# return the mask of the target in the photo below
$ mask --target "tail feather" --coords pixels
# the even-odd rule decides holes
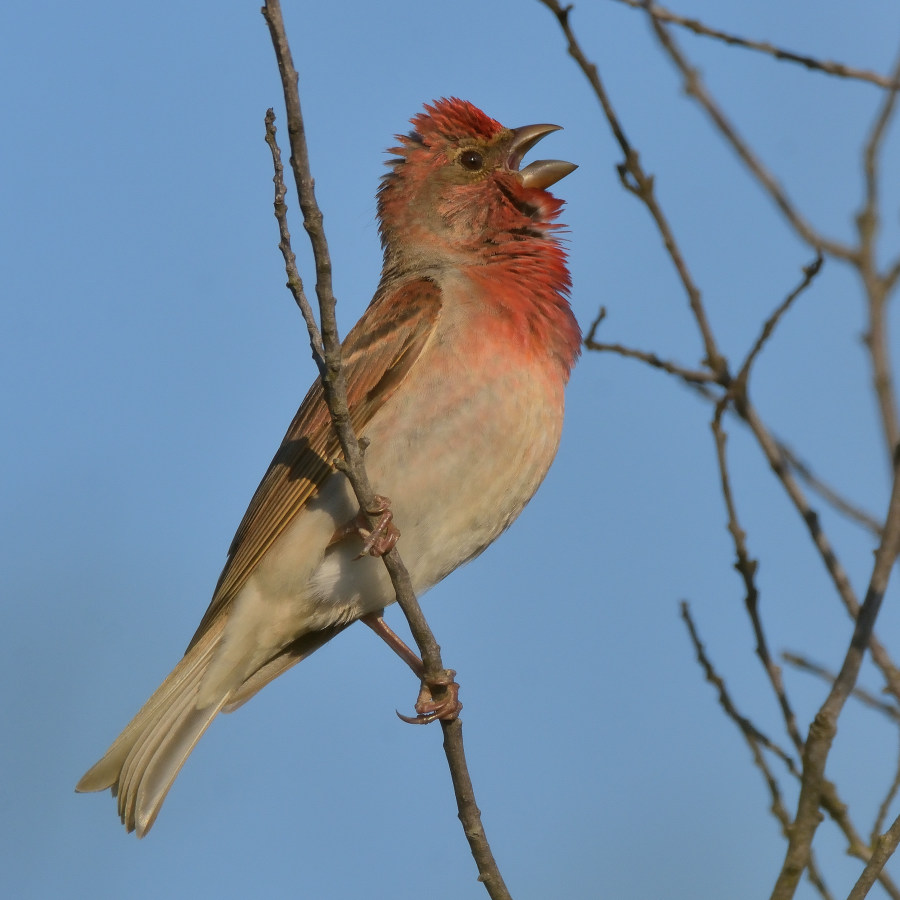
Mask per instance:
[[[229,712],[241,705],[277,676],[313,652],[350,624],[337,624],[298,638],[235,688],[224,687],[211,703],[198,708],[197,701],[201,686],[221,640],[225,616],[218,620],[214,620],[113,743],[104,756],[77,783],[76,792],[93,792],[109,788],[117,801],[119,815],[127,830],[142,838],[153,825],[165,798],[179,772],[200,738],[220,711]]]
[[[203,674],[203,668],[193,670],[171,699],[168,706],[157,715],[144,732],[145,736],[134,748],[126,759],[119,778],[118,804],[120,816],[128,831],[136,830],[140,838],[149,830],[168,791],[190,752],[218,712],[227,695],[223,695],[220,702],[203,708],[196,708],[195,701]]]
[[[175,779],[188,757],[227,699],[227,694],[217,704],[198,710],[186,702],[180,714],[171,725],[163,752],[156,751],[147,760],[133,794],[134,802],[123,821],[129,831],[135,830],[138,837],[143,837],[153,825],[164,800]]]
[[[122,764],[115,787],[119,814],[124,822],[133,822],[134,810],[140,785],[148,763],[164,742],[168,745],[174,716],[183,709],[185,700],[191,697],[195,684],[192,678],[183,682],[172,692],[167,695],[168,705],[155,711],[145,719],[140,739],[132,747]]]
[[[228,699],[228,693],[203,708],[196,708],[195,701],[201,682],[221,637],[223,625],[215,622],[178,664],[114,742],[102,759],[85,774],[75,787],[78,792],[98,791],[110,788],[118,800],[118,812],[128,831],[136,831],[140,838],[149,831],[174,780],[194,746]]]

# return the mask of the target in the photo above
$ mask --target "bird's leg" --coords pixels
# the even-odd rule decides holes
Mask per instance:
[[[426,679],[424,664],[417,654],[387,625],[383,618],[382,612],[363,615],[360,620],[374,631],[411,669],[421,682],[421,688],[415,705],[416,717],[409,717],[396,712],[400,719],[410,724],[427,724],[436,720],[452,721],[457,718],[463,706],[458,700],[459,686],[454,680],[455,670],[445,670],[436,678]],[[439,700],[435,700],[433,693],[434,688],[445,693]]]
[[[395,546],[401,534],[399,530],[392,522],[393,514],[390,508],[390,498],[375,494],[373,508],[365,511],[361,510],[353,519],[336,530],[329,543],[330,546],[351,535],[358,536],[364,539],[363,549],[355,559],[359,559],[366,555],[377,557],[384,556]],[[370,527],[369,516],[379,517],[374,527]]]

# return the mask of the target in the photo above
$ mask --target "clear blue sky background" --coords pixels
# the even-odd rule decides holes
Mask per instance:
[[[122,832],[109,796],[75,796],[73,786],[178,659],[206,606],[236,524],[314,372],[301,319],[284,288],[262,115],[282,104],[277,69],[257,2],[4,4],[0,17],[0,266],[2,273],[0,480],[2,779],[0,786],[0,893],[15,898],[483,898],[457,818],[437,728],[407,728],[393,716],[416,696],[410,674],[363,627],[356,627],[209,731],[180,776],[151,835],[141,843]],[[761,778],[698,669],[677,610],[689,598],[707,646],[744,712],[783,743],[779,715],[755,658],[717,484],[707,405],[666,377],[625,359],[587,354],[571,381],[566,432],[556,465],[533,504],[492,550],[429,594],[424,605],[449,664],[460,672],[468,757],[489,836],[515,898],[752,898],[767,896],[784,851]],[[536,2],[302,3],[285,2],[345,332],[369,302],[381,266],[373,200],[386,148],[426,100],[458,94],[510,126],[550,120],[566,127],[540,150],[581,164],[557,189],[567,199],[575,309],[584,328],[605,304],[604,336],[695,365],[702,354],[686,303],[644,209],[620,188],[614,169],[621,156],[549,13]],[[657,186],[701,288],[724,351],[737,361],[810,258],[683,93],[639,14],[609,2],[580,2],[572,18]],[[879,516],[886,507],[887,470],[860,339],[865,313],[851,273],[833,262],[785,321],[759,362],[752,392],[763,416],[829,479]],[[680,34],[715,92],[809,217],[827,233],[849,239],[861,191],[859,149],[881,92]],[[797,518],[749,437],[734,425],[730,444],[738,500],[758,572],[770,642],[836,666],[848,641],[847,621]],[[723,27],[814,54],[887,72],[896,51],[900,10],[895,1],[716,3],[693,0],[677,6]],[[848,708],[829,767],[864,834],[895,768],[897,729],[854,706]],[[870,574],[872,539],[823,509],[823,519],[859,592]],[[859,871],[833,827],[822,827],[820,857],[840,897]],[[900,140],[891,132],[884,249],[897,250]],[[824,685],[791,670],[785,673],[804,730],[824,696]],[[900,617],[891,591],[879,631],[894,648]],[[294,214],[295,246],[310,274],[300,221]]]

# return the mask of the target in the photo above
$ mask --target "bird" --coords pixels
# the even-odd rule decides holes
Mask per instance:
[[[369,307],[341,344],[352,426],[366,440],[366,466],[371,484],[379,491],[378,526],[369,528],[340,465],[340,449],[318,379],[310,388],[240,522],[210,603],[184,655],[103,756],[76,784],[78,793],[112,789],[125,830],[146,836],[185,760],[218,713],[231,711],[358,619],[372,626],[396,597],[380,556],[397,542],[418,595],[487,548],[516,519],[542,482],[557,452],[563,423],[565,387],[580,351],[581,333],[569,301],[571,282],[558,216],[564,203],[546,190],[577,167],[563,160],[538,160],[521,168],[524,155],[559,126],[544,124],[508,129],[469,102],[451,96],[435,100],[409,121],[413,129],[396,137],[377,195],[377,216],[383,253],[382,276]],[[424,717],[453,717],[459,703]]]

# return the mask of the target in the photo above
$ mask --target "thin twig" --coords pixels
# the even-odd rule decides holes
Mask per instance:
[[[335,311],[336,301],[332,289],[330,256],[324,232],[322,215],[315,198],[298,89],[298,76],[294,68],[281,14],[279,0],[268,0],[262,11],[268,24],[280,70],[287,112],[292,165],[305,227],[312,245],[316,270],[316,287],[322,324],[321,333],[310,333],[314,345],[320,340],[324,349],[325,375],[322,380],[326,400],[344,457],[342,468],[353,488],[361,508],[367,510],[374,508],[374,492],[367,478],[361,448],[351,426]],[[443,672],[439,649],[419,609],[418,614],[408,611],[418,607],[409,576],[396,548],[383,557],[400,604],[408,618],[428,675]],[[308,323],[314,318],[310,309],[304,316]]]
[[[841,599],[850,615],[855,617],[859,609],[859,604],[846,572],[822,527],[818,514],[814,511],[792,473],[790,461],[783,445],[776,440],[746,399],[735,407],[735,411],[750,428],[774,472],[782,484],[804,522]],[[873,660],[882,672],[890,691],[900,700],[900,670],[893,663],[885,647],[873,633],[871,640]],[[616,350],[617,344],[607,348],[642,361],[681,377],[680,367],[675,364],[669,366],[657,364],[655,354],[624,348]],[[726,361],[715,350],[719,366],[716,382],[724,385],[729,391],[734,381],[728,372]],[[579,49],[576,58],[584,70],[595,74],[591,84],[595,83],[603,90],[595,69],[585,58]],[[565,30],[571,46],[578,47],[567,21],[567,11],[560,10]],[[707,395],[713,385],[696,383],[693,379],[684,379],[695,389]],[[693,283],[688,277],[688,281],[683,281],[686,291],[692,297]],[[600,101],[609,116],[614,114],[607,98],[606,102]],[[708,339],[703,337],[708,346],[717,347],[710,330]],[[553,0],[540,0],[552,9],[559,7]],[[621,127],[615,118],[614,132],[621,133]],[[701,310],[699,290],[694,295]],[[670,250],[669,237],[663,239]],[[852,504],[844,503],[846,508],[853,509]],[[654,217],[658,224],[665,219]],[[705,314],[698,322],[706,322]],[[861,519],[866,520],[865,514],[858,514]],[[718,395],[714,395],[717,402],[722,398]],[[801,288],[809,282],[805,278]],[[792,301],[796,293],[787,298]]]
[[[640,0],[653,29],[661,45],[679,70],[684,80],[685,92],[696,99],[716,126],[720,133],[736,152],[747,168],[771,198],[798,235],[816,251],[824,251],[838,258],[852,262],[856,261],[856,251],[842,243],[824,237],[803,217],[774,176],[763,164],[728,119],[707,90],[696,69],[691,66],[660,19],[655,17],[648,0]]]
[[[887,832],[876,843],[870,859],[855,885],[846,900],[863,900],[867,895],[872,885],[882,871],[884,866],[900,843],[900,817],[898,817]]]
[[[322,379],[327,375],[321,337],[316,320],[305,292],[302,279],[296,266],[296,256],[292,250],[290,233],[287,220],[286,190],[280,149],[277,143],[274,111],[271,107],[265,115],[266,135],[265,139],[273,156],[275,194],[274,207],[280,235],[279,247],[284,258],[288,280],[286,285],[290,291],[305,320],[310,338],[311,352]]]
[[[896,278],[890,271],[886,276],[879,275],[877,268],[877,238],[880,224],[879,205],[879,157],[887,129],[895,110],[900,82],[886,96],[876,117],[863,152],[863,167],[865,183],[865,201],[856,219],[859,238],[859,272],[867,294],[869,321],[865,341],[871,358],[873,385],[879,407],[888,460],[892,460],[900,438],[900,428],[888,340],[886,317],[887,298]],[[900,79],[900,56],[894,68],[895,79]]]
[[[771,467],[785,489],[805,523],[838,592],[851,616],[855,617],[860,606],[848,577],[822,527],[819,519],[793,475],[783,444],[779,444],[765,426],[747,398],[745,389],[734,406],[734,411],[752,430]],[[797,289],[791,292],[773,315],[742,366],[742,370],[747,368],[771,332],[780,315],[810,282],[815,273],[815,263],[805,271],[804,277]],[[882,671],[893,694],[900,699],[900,671],[894,666],[885,649],[873,634],[872,641],[873,659]],[[726,386],[725,394],[710,394],[714,386],[692,384],[690,379],[684,379],[688,384],[716,401],[718,407],[724,407],[724,403],[741,384],[735,379],[731,379],[726,373],[723,379]],[[671,368],[652,362],[654,355],[641,351],[632,351],[624,348],[627,355],[683,377],[674,363]],[[596,321],[597,326],[602,319],[602,314]]]
[[[874,515],[846,498],[817,475],[809,464],[784,440],[773,434],[773,440],[777,451],[788,467],[814,492],[840,513],[877,536],[881,535],[881,524]],[[662,359],[655,353],[625,346],[617,343],[597,342],[592,336],[603,317],[601,314],[595,321],[585,340],[585,348],[599,352],[612,352],[624,357],[640,361],[676,377],[706,400],[714,404],[718,402],[722,396],[711,373],[689,369],[676,362]],[[730,407],[728,412],[737,415]],[[747,422],[737,417],[746,426]]]
[[[268,25],[280,71],[287,112],[292,165],[305,227],[309,235],[314,253],[322,332],[319,337],[311,310],[304,310],[314,351],[321,343],[324,353],[323,390],[344,457],[344,471],[363,510],[373,509],[374,493],[366,475],[361,448],[350,424],[346,383],[343,371],[331,279],[331,264],[320,211],[315,199],[298,88],[298,77],[294,67],[278,0],[267,0],[262,12]],[[442,723],[445,750],[457,799],[459,815],[482,881],[492,900],[511,900],[484,833],[465,759],[461,721],[456,720]],[[421,653],[427,680],[437,682],[445,672],[438,645],[426,621],[413,591],[410,578],[396,548],[383,557],[400,605]],[[309,305],[301,290],[295,297],[302,307],[301,299]],[[438,701],[442,698],[435,684],[434,699]],[[289,236],[282,232],[282,240],[289,244]]]
[[[766,343],[772,335],[777,324],[793,303],[809,286],[820,271],[823,263],[823,256],[819,252],[815,259],[809,264],[803,268],[803,278],[796,288],[792,290],[782,302],[766,320],[760,334],[735,377],[736,390],[746,390],[752,365]],[[733,385],[728,391],[732,393],[735,389]]]
[[[756,640],[756,652],[767,675],[782,712],[786,729],[798,753],[803,752],[803,741],[798,728],[796,718],[785,691],[781,670],[772,658],[759,613],[759,598],[755,580],[758,562],[750,557],[746,543],[746,534],[739,522],[730,481],[726,451],[727,436],[721,426],[721,418],[729,397],[728,391],[717,404],[711,425],[715,441],[721,487],[727,510],[729,534],[731,534],[736,556],[734,567],[743,580],[745,588],[745,605]]]
[[[709,371],[688,369],[670,361],[662,359],[653,353],[630,348],[618,343],[601,342],[596,340],[595,336],[599,326],[606,316],[606,307],[601,307],[584,340],[584,346],[590,350],[600,352],[611,352],[624,357],[637,359],[677,377],[690,384],[705,384],[716,381],[716,376]]]
[[[728,530],[732,537],[736,556],[735,569],[742,577],[745,587],[745,604],[756,641],[756,652],[766,672],[782,713],[787,731],[798,753],[803,753],[803,741],[797,725],[796,717],[787,696],[780,668],[772,658],[760,616],[758,591],[755,578],[758,562],[750,557],[746,542],[746,534],[740,524],[732,490],[726,451],[727,436],[722,426],[722,415],[732,403],[740,417],[745,417],[749,407],[748,392],[748,380],[752,365],[773,332],[779,320],[798,296],[807,288],[821,267],[822,258],[819,254],[813,263],[805,267],[803,280],[776,309],[766,321],[761,333],[748,354],[738,373],[717,403],[711,423],[714,438],[722,492],[728,516]]]
[[[714,28],[698,20],[679,15],[654,2],[649,9],[655,18],[687,29],[698,35],[714,38],[727,44],[761,52],[780,60],[799,64],[809,69],[840,77],[868,82],[883,88],[891,88],[896,82],[889,77],[873,71],[860,69],[836,62],[824,60],[782,49],[768,42],[752,40]],[[644,8],[644,4],[639,0],[616,0],[635,9]]]
[[[717,404],[712,423],[723,495],[728,513],[728,529],[732,536],[736,554],[735,568],[743,579],[746,591],[745,603],[757,643],[756,651],[769,678],[772,689],[781,708],[787,731],[799,754],[804,753],[804,742],[797,727],[796,720],[785,690],[781,670],[771,657],[759,612],[759,599],[755,578],[757,562],[750,557],[746,543],[746,535],[739,523],[726,458],[726,435],[721,426],[721,418],[733,389],[742,390],[737,379]],[[846,804],[842,802],[833,783],[822,778],[820,785],[820,804],[843,832],[848,842],[847,853],[867,862],[872,854],[850,819]],[[886,891],[896,900],[900,897],[900,892],[885,875],[881,880]],[[735,399],[739,407],[748,408],[749,404],[745,394]],[[795,768],[791,773],[800,776]]]
[[[870,843],[874,848],[877,845],[879,836],[881,832],[888,813],[895,800],[900,789],[900,754],[898,754],[898,758],[893,779],[876,815],[873,825]]]
[[[784,661],[800,671],[804,671],[818,677],[830,685],[834,683],[837,675],[825,667],[813,662],[800,654],[784,651],[781,655]],[[883,714],[895,722],[900,722],[900,709],[896,704],[885,702],[866,689],[856,686],[850,694],[866,706]]]
[[[681,616],[688,630],[697,659],[703,669],[706,680],[715,687],[720,705],[725,713],[737,726],[749,744],[761,746],[773,753],[783,762],[790,773],[796,776],[800,774],[795,760],[791,754],[784,750],[761,731],[746,717],[740,714],[730,696],[723,679],[718,674],[706,654],[704,646],[698,635],[687,601],[680,601]]]
[[[813,472],[811,466],[799,456],[797,452],[785,442],[775,436],[776,445],[788,464],[807,485],[810,489],[816,493],[841,514],[865,528],[878,538],[881,534],[882,528],[881,524],[874,515],[848,500],[827,484]]]
[[[791,471],[789,463],[771,434],[760,418],[754,407],[748,404],[741,414],[752,431],[768,462],[803,521],[841,600],[851,618],[856,619],[861,608],[846,571],[839,559],[833,545],[822,527],[820,519]],[[887,688],[900,700],[900,670],[895,666],[883,644],[872,632],[869,637],[873,660],[884,676]]]

